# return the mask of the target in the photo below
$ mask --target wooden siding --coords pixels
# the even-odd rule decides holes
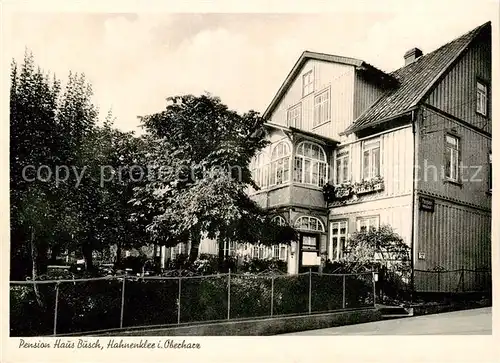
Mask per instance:
[[[413,186],[413,136],[411,127],[406,127],[398,130],[388,132],[376,137],[380,138],[381,144],[381,173],[384,179],[384,190],[380,192],[365,195],[360,197],[359,201],[364,201],[389,197],[404,195],[411,193]],[[362,178],[362,146],[364,140],[371,140],[371,138],[361,140],[345,145],[350,150],[351,178],[353,182],[359,182]],[[331,181],[335,180],[334,163],[331,164]],[[344,146],[339,145],[339,149]]]
[[[458,270],[463,268],[471,270],[480,269],[491,269],[491,217],[489,213],[458,205],[447,201],[436,199],[434,212],[418,210],[417,236],[414,253],[415,269],[420,270],[432,270],[436,268],[441,268],[445,270]],[[437,274],[415,272],[415,286],[418,291],[427,291],[450,292],[456,290],[460,275],[458,271],[445,273]],[[478,274],[466,273],[464,283],[470,291],[475,289],[469,286],[474,283],[473,279],[485,277]]]
[[[430,94],[426,102],[442,110],[491,133],[491,39],[477,40],[473,45],[463,56]],[[489,88],[488,103],[489,108],[488,117],[476,113],[476,84],[478,77],[487,83]]]
[[[491,149],[491,139],[484,135],[455,121],[427,108],[423,108],[419,129],[419,161],[417,185],[418,190],[453,199],[459,202],[467,203],[491,210],[491,196],[488,192],[489,188],[488,180],[489,160],[489,153]],[[446,182],[444,176],[445,154],[445,137],[448,132],[455,134],[460,138],[460,159],[464,167],[462,172],[464,177],[460,185]]]
[[[411,196],[403,196],[392,198],[344,206],[331,209],[329,213],[329,221],[348,219],[348,233],[350,234],[356,231],[357,225],[357,218],[378,215],[380,220],[380,225],[389,225],[394,228],[395,232],[401,236],[409,246],[411,243],[411,227],[412,221],[411,214]]]
[[[384,90],[377,85],[364,79],[360,73],[361,72],[355,72],[354,91],[353,116],[354,119],[358,118],[361,114],[377,100],[379,99],[384,92]]]
[[[296,105],[301,101],[302,113],[302,129],[324,136],[336,139],[339,138],[338,134],[343,131],[353,120],[354,70],[353,66],[315,60],[309,60],[304,66],[302,70],[290,87],[286,94],[280,102],[270,118],[271,122],[287,126],[287,112],[289,108]],[[327,88],[330,88],[331,121],[313,129],[314,103],[314,96],[320,93]],[[314,83],[314,93],[302,97],[302,76],[311,70],[313,71]]]

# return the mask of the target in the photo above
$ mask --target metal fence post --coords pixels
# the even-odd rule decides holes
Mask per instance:
[[[55,301],[54,316],[54,322],[53,331],[53,335],[56,336],[57,330],[57,324],[58,306],[59,288],[59,282],[56,283],[55,297]]]
[[[375,308],[376,304],[376,286],[375,275],[375,271],[372,271],[372,278],[373,292],[374,301],[373,303]]]
[[[177,324],[180,324],[181,314],[181,286],[182,278],[183,277],[179,276],[178,283],[178,303],[177,320]]]
[[[231,270],[229,267],[228,276],[228,303],[227,318],[229,321],[230,317],[230,307],[231,303],[230,298],[231,294],[230,289],[231,291]]]
[[[123,276],[122,289],[121,303],[120,320],[120,328],[123,328],[124,307],[125,290],[125,286],[126,276]]]
[[[342,308],[345,309],[346,307],[346,289],[345,291],[346,285],[346,278],[344,273],[343,276],[343,280],[342,287],[343,285],[342,298]]]
[[[309,305],[308,303],[309,309],[309,314],[311,314],[312,308],[312,271],[310,267],[309,272]]]
[[[274,276],[271,276],[271,307],[270,316],[273,316],[274,305]]]

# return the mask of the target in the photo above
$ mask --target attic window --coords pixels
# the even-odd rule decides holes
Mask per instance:
[[[303,75],[303,92],[302,96],[304,97],[308,95],[313,92],[314,92],[314,82],[312,70],[310,70]]]

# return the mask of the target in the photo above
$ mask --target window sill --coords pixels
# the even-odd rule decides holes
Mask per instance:
[[[445,185],[447,183],[461,187],[463,186],[463,183],[457,180],[447,179],[445,179],[444,182]]]
[[[477,110],[476,109],[476,114],[483,117],[488,118],[488,113],[483,113]]]
[[[315,126],[313,126],[312,130],[314,130],[331,122],[331,120],[327,120],[327,121],[321,123]]]

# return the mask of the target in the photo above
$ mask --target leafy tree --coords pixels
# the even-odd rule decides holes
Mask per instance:
[[[32,260],[30,274],[35,280],[47,264],[47,253],[50,249],[54,258],[62,249],[80,252],[84,255],[88,269],[92,269],[92,251],[107,248],[110,244],[127,245],[142,243],[145,226],[131,220],[133,205],[128,202],[133,195],[133,186],[130,168],[137,162],[142,140],[129,133],[120,132],[113,127],[111,112],[102,126],[98,126],[98,110],[92,101],[92,88],[83,75],[70,73],[64,89],[56,78],[43,73],[35,64],[33,56],[27,52],[21,67],[12,62],[10,102],[10,181],[11,207],[11,257],[13,277],[24,276],[28,273],[26,261]],[[104,182],[101,171],[115,172],[114,177]],[[56,170],[60,171],[60,180],[55,179]]]
[[[346,254],[344,260],[350,264],[352,271],[358,271],[362,270],[364,266],[375,265],[382,265],[403,272],[408,272],[410,267],[410,248],[398,234],[388,225],[382,225],[379,229],[371,228],[367,231],[353,233],[347,244]]]
[[[148,175],[144,183],[136,188],[134,204],[141,207],[141,216],[149,220],[148,230],[157,243],[173,246],[180,242],[191,241],[190,260],[196,259],[201,235],[205,234],[210,238],[217,238],[221,241],[230,240],[270,243],[273,238],[281,238],[272,242],[285,242],[295,231],[271,225],[267,215],[247,194],[248,187],[257,187],[252,179],[248,165],[252,157],[267,144],[263,130],[264,121],[254,110],[241,115],[229,109],[220,99],[209,95],[196,96],[185,95],[168,98],[169,103],[164,111],[143,117],[141,121],[147,133],[148,149],[144,156],[144,163],[148,168]]]

